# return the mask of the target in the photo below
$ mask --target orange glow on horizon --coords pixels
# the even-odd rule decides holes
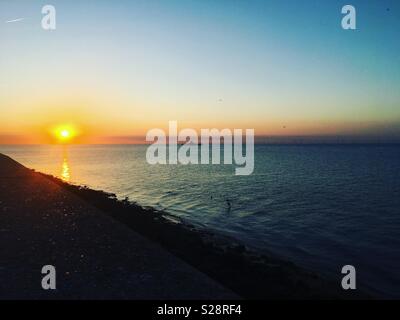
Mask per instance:
[[[90,122],[84,119],[79,119],[70,115],[56,119],[49,119],[49,123],[43,123],[33,126],[22,126],[19,132],[5,131],[0,133],[0,144],[128,144],[146,144],[145,137],[148,130],[155,128],[160,128],[168,134],[168,120],[164,121],[160,120],[152,122],[135,120],[131,125],[127,118],[121,122],[114,118],[107,122]],[[345,121],[340,119],[322,120],[315,122],[302,119],[276,119],[252,121],[222,121],[218,119],[211,121],[204,121],[200,119],[196,121],[186,121],[178,119],[178,131],[187,128],[191,128],[199,133],[202,128],[216,128],[220,130],[226,128],[255,129],[256,137],[285,138],[309,137],[362,136],[381,135],[386,127],[395,127],[396,122]]]

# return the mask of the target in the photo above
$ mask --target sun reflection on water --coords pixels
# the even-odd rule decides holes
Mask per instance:
[[[61,174],[61,180],[65,182],[70,182],[71,176],[70,172],[70,168],[68,158],[68,154],[66,149],[64,149],[63,154],[63,158]]]

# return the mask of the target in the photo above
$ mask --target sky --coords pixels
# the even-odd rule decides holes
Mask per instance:
[[[131,137],[142,137],[152,128],[167,128],[169,120],[177,120],[180,128],[230,128],[255,129],[256,135],[269,137],[292,136],[354,136],[363,137],[378,136],[387,141],[400,138],[400,2],[395,0],[314,1],[310,0],[283,1],[227,0],[185,0],[101,1],[51,0],[45,1],[0,0],[0,143],[49,143],[50,128],[67,124],[75,127],[80,136],[77,143],[117,143],[130,141]],[[41,28],[42,6],[53,4],[57,11],[57,30],[46,31]],[[352,4],[357,9],[357,30],[341,29],[341,7]],[[9,23],[5,22],[20,18],[24,20]]]

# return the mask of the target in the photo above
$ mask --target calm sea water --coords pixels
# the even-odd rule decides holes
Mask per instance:
[[[273,252],[300,265],[334,277],[340,283],[342,266],[348,264],[356,266],[358,284],[377,294],[387,297],[400,297],[400,146],[348,146],[344,145],[328,146],[255,146],[255,170],[252,176],[234,176],[234,165],[165,165],[149,166],[145,159],[146,146],[71,146],[67,148],[59,146],[0,146],[0,152],[7,154],[28,167],[58,176],[68,181],[115,193],[121,198],[126,197],[143,205],[164,209],[193,223],[234,237],[259,251]]]

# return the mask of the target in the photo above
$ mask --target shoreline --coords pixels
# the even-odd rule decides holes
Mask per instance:
[[[127,200],[119,200],[115,194],[65,182],[55,176],[39,173],[48,179],[65,188],[101,210],[101,211],[126,225],[143,236],[157,243],[170,252],[231,290],[245,299],[263,300],[268,299],[276,300],[289,299],[299,300],[308,299],[370,299],[369,295],[359,292],[346,292],[340,288],[340,282],[336,286],[332,280],[321,276],[316,273],[305,269],[272,254],[262,254],[250,249],[237,240],[228,236],[217,234],[212,231],[200,228],[178,217],[151,207],[143,207],[134,202]]]
[[[197,227],[165,212],[142,206],[127,200],[120,200],[113,194],[67,183],[56,177],[38,172],[24,167],[10,158],[0,154],[0,165],[5,161],[10,168],[2,171],[2,166],[0,166],[0,177],[3,181],[3,190],[7,190],[8,174],[19,176],[12,181],[19,186],[24,183],[24,177],[47,184],[57,186],[58,191],[63,197],[74,196],[84,209],[80,209],[75,213],[80,227],[84,226],[94,239],[103,235],[90,229],[104,220],[104,232],[110,233],[111,238],[119,238],[119,234],[108,230],[114,230],[112,226],[108,227],[112,220],[160,247],[178,260],[171,260],[167,267],[173,267],[182,261],[191,267],[193,279],[182,280],[169,271],[172,281],[180,280],[184,288],[189,288],[188,295],[193,291],[202,290],[190,284],[196,278],[201,278],[207,286],[219,291],[220,297],[237,297],[260,300],[269,299],[275,300],[334,299],[370,299],[371,297],[359,291],[345,291],[341,289],[340,282],[335,282],[272,255],[260,254],[246,247],[236,240]],[[115,247],[115,263],[119,263],[119,256],[136,244],[129,239],[129,231],[124,229],[123,233],[127,233],[125,242]],[[57,228],[71,228],[60,218],[54,217]],[[20,200],[14,200],[10,202],[12,206],[17,206],[16,201],[24,201],[23,198],[31,199],[30,195],[17,193]],[[103,247],[104,243],[95,239],[94,257],[98,259],[97,246]],[[60,236],[61,244],[70,251],[69,244],[65,237]],[[154,254],[142,248],[146,259],[154,259]],[[195,272],[197,270],[216,283],[210,283]],[[167,269],[155,270],[156,276],[164,276],[163,272],[168,273]],[[61,201],[61,208],[56,209],[65,212],[69,206]],[[95,209],[89,220],[84,211],[91,209]],[[203,298],[212,299],[218,295],[213,292],[207,297],[203,293]],[[110,263],[108,255],[100,257],[102,262]],[[33,259],[27,251],[21,259]],[[40,237],[44,232],[39,226],[35,226]],[[78,237],[86,236],[85,231],[79,230]],[[54,233],[54,230],[47,230],[48,225],[44,225],[45,231]],[[15,228],[27,222],[20,220]],[[132,263],[130,254],[126,254],[126,259]],[[28,188],[28,192],[32,192],[33,185]],[[215,284],[221,284],[226,292]],[[23,226],[29,230],[33,226]],[[84,241],[82,247],[88,246]],[[51,199],[45,199],[47,204]]]
[[[148,300],[239,299],[239,296],[169,252],[156,243],[142,236],[98,209],[78,196],[44,176],[25,167],[8,157],[0,154],[0,244],[0,293],[0,300]],[[53,266],[55,284],[51,290],[46,290],[42,282],[45,278],[43,271],[43,266]]]

